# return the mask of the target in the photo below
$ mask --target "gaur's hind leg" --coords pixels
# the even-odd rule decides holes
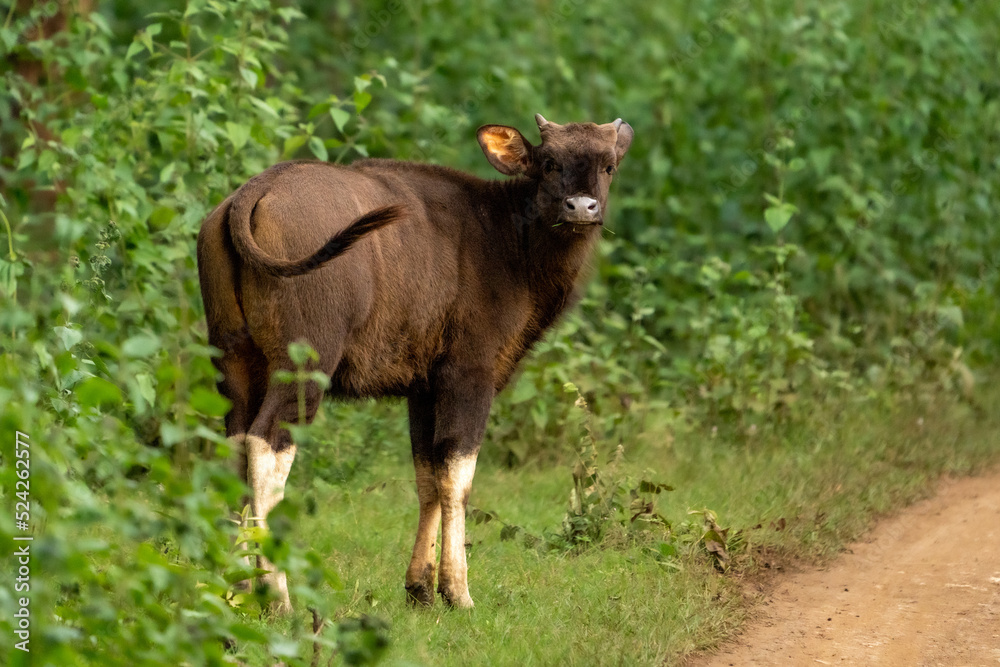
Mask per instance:
[[[268,514],[284,496],[284,489],[296,452],[296,448],[287,430],[282,427],[281,423],[293,423],[297,421],[298,409],[297,387],[292,384],[272,383],[268,388],[260,412],[254,420],[245,440],[248,484],[252,493],[251,512],[258,526],[265,527]],[[271,610],[280,613],[287,613],[291,611],[286,574],[277,570],[273,564],[261,555],[257,565],[268,572],[261,577],[263,584],[275,593],[276,598]],[[306,420],[311,421],[315,414],[321,398],[321,393],[315,385],[309,384],[306,393]]]
[[[419,519],[416,538],[410,563],[406,573],[405,584],[408,601],[414,604],[431,606],[434,601],[436,542],[441,516],[441,510],[433,464],[434,422],[434,407],[432,397],[428,391],[413,393],[408,400],[411,444],[419,506]]]
[[[261,408],[265,393],[266,384],[260,381],[267,376],[267,361],[263,354],[250,337],[249,330],[245,326],[240,330],[227,335],[223,341],[209,341],[223,351],[222,357],[214,360],[214,364],[223,376],[217,385],[220,394],[233,403],[225,419],[226,432],[227,438],[242,435],[248,431]]]
[[[219,393],[228,399],[232,404],[225,420],[227,436],[231,444],[230,462],[243,482],[247,482],[247,459],[245,441],[247,432],[250,428],[254,417],[260,410],[264,396],[264,386],[259,380],[267,375],[267,363],[262,353],[253,342],[244,325],[240,330],[223,335],[213,331],[211,342],[223,351],[223,356],[214,360],[215,365],[222,375],[218,385]],[[234,585],[238,590],[250,590],[251,581],[245,580]],[[238,510],[242,510],[251,501],[248,495],[242,501]],[[249,557],[244,557],[246,568],[250,567]]]
[[[251,513],[259,526],[266,528],[266,519],[271,510],[283,499],[285,485],[297,450],[294,445],[290,445],[279,451],[275,451],[267,441],[257,436],[249,435],[246,438],[246,452],[248,463],[248,483],[252,491]],[[272,610],[279,613],[287,613],[292,610],[287,585],[286,573],[277,570],[271,562],[261,555],[258,559],[258,567],[268,572],[261,577],[262,584],[276,593],[276,601],[272,605]]]

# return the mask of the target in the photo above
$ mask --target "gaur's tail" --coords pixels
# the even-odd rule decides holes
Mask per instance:
[[[279,259],[271,256],[258,246],[251,233],[251,217],[256,204],[266,192],[254,192],[252,182],[250,190],[237,197],[229,211],[229,222],[231,238],[239,255],[252,269],[278,277],[291,277],[305,274],[318,268],[328,261],[347,251],[354,243],[367,234],[399,220],[405,215],[405,207],[397,205],[378,208],[359,217],[330,239],[312,255],[296,260]]]

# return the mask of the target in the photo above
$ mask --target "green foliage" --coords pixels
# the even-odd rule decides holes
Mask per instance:
[[[389,629],[388,623],[377,618],[365,615],[355,619],[349,619],[339,624],[337,646],[345,664],[350,665],[365,665],[377,663],[383,656],[389,644],[387,633]]]
[[[217,376],[205,338],[195,262],[195,232],[208,211],[237,185],[299,145],[364,149],[340,120],[343,104],[324,93],[317,104],[330,104],[325,126],[297,105],[311,100],[279,65],[289,39],[288,26],[302,14],[291,7],[275,10],[264,0],[235,3],[195,2],[152,15],[132,39],[122,40],[101,12],[70,16],[66,30],[46,40],[31,29],[59,6],[42,4],[4,24],[2,38],[8,63],[24,58],[38,62],[44,85],[35,85],[13,68],[4,69],[5,110],[2,141],[19,146],[16,161],[4,161],[3,218],[8,251],[0,268],[6,298],[0,307],[4,339],[0,363],[3,433],[26,432],[35,444],[31,483],[34,571],[31,593],[33,655],[48,665],[224,664],[248,655],[270,656],[301,665],[312,637],[298,621],[290,629],[262,628],[254,622],[268,605],[267,592],[243,595],[231,585],[247,576],[242,542],[260,542],[260,551],[289,573],[295,602],[332,618],[328,590],[339,582],[319,555],[288,540],[287,527],[314,508],[291,496],[274,509],[271,534],[239,533],[226,508],[239,507],[244,488],[226,462],[231,452],[220,421],[230,405],[210,388]],[[3,629],[8,635],[16,598],[9,580],[0,584]],[[32,213],[31,195],[49,190],[58,194],[55,210]],[[358,78],[349,107],[355,113],[364,108],[370,79]],[[15,527],[7,514],[0,524],[6,559]],[[5,464],[3,489],[14,471]],[[24,657],[7,645],[11,661]]]
[[[699,380],[698,393],[714,416],[722,416],[779,418],[786,414],[802,389],[832,389],[825,380],[843,377],[844,373],[827,374],[823,370],[823,363],[813,352],[814,341],[800,329],[801,309],[799,299],[789,293],[783,269],[786,259],[796,253],[795,245],[761,247],[762,253],[772,254],[779,269],[778,275],[756,274],[744,271],[732,276],[731,267],[715,257],[700,268],[701,282],[709,298],[690,323],[693,339],[701,343],[703,351],[690,370]]]
[[[576,394],[575,406],[583,414],[581,425],[585,432],[580,444],[579,456],[573,470],[573,487],[570,494],[568,511],[564,517],[559,531],[546,535],[546,542],[550,548],[567,550],[584,545],[597,545],[609,538],[634,536],[650,526],[657,526],[665,536],[670,532],[671,524],[656,511],[654,497],[662,491],[672,489],[668,486],[644,480],[637,484],[618,473],[625,452],[623,444],[618,444],[606,465],[599,465],[600,444],[593,431],[592,414],[586,400],[575,385],[567,383],[565,391]],[[618,535],[611,535],[608,531],[615,531]]]

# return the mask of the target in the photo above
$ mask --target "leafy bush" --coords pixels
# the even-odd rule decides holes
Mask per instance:
[[[194,256],[196,229],[211,207],[249,176],[304,145],[321,158],[340,146],[364,152],[344,118],[365,108],[372,77],[359,76],[345,102],[326,93],[312,101],[278,65],[289,39],[287,24],[302,16],[295,8],[273,8],[264,0],[235,3],[197,2],[156,14],[131,42],[119,43],[101,12],[69,15],[67,28],[49,39],[32,31],[37,22],[62,9],[53,2],[5,24],[2,36],[8,54],[38,59],[45,81],[38,87],[11,68],[4,72],[7,110],[18,109],[23,123],[4,123],[4,139],[20,145],[16,163],[5,162],[6,210],[24,213],[3,218],[10,230],[3,272],[6,299],[0,308],[5,336],[0,363],[3,433],[26,432],[32,441],[31,498],[34,560],[32,650],[48,665],[222,664],[256,652],[300,665],[314,636],[297,622],[289,632],[260,628],[255,619],[268,604],[266,590],[253,597],[237,594],[231,584],[248,576],[226,508],[237,508],[245,489],[226,462],[231,451],[220,422],[229,405],[212,388],[216,375],[205,337]],[[303,504],[292,497],[275,509],[271,535],[243,535],[261,542],[261,551],[290,574],[296,603],[331,617],[327,587],[338,583],[319,555],[290,543],[286,533]],[[0,584],[1,627],[9,637],[17,596],[8,580]],[[58,194],[55,213],[30,214],[31,194],[49,188]],[[17,528],[7,513],[0,524],[6,558]],[[3,489],[13,489],[14,470],[5,464]],[[14,665],[30,656],[6,646]]]

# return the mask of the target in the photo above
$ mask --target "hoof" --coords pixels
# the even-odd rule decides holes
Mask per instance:
[[[287,579],[285,573],[281,572],[271,572],[262,576],[260,582],[263,592],[271,599],[268,608],[269,614],[277,616],[288,615],[292,613],[292,607],[287,586]]]
[[[411,584],[407,584],[405,588],[407,596],[407,601],[411,606],[416,607],[420,606],[425,607],[430,607],[434,605],[435,596],[432,587],[420,582]]]
[[[470,609],[474,607],[474,602],[466,590],[458,594],[443,589],[439,589],[442,599],[449,607],[457,609]]]
[[[268,609],[269,614],[273,616],[286,616],[291,614],[293,610],[290,601],[286,599],[287,600],[274,600],[269,604]]]

